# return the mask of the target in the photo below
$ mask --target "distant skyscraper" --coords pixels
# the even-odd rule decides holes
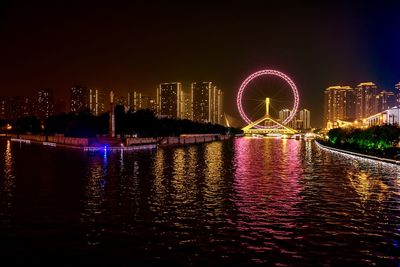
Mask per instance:
[[[301,109],[299,113],[299,118],[302,122],[302,129],[309,129],[311,128],[310,119],[310,111],[307,109]]]
[[[105,101],[106,101],[105,97],[104,92],[101,91],[97,89],[89,89],[89,101],[88,105],[90,110],[92,114],[96,116],[100,115],[105,112]]]
[[[361,119],[366,118],[374,114],[376,97],[377,96],[379,92],[378,88],[374,83],[370,82],[366,82],[364,83],[360,83],[356,88],[356,117],[357,119]]]
[[[282,123],[290,116],[291,110],[289,109],[283,109],[279,111],[279,121]],[[297,122],[296,118],[294,118],[285,125],[294,129],[297,129]]]
[[[216,124],[223,124],[223,92],[215,86],[210,82],[193,82],[191,86],[192,117],[192,120],[200,122],[208,122]]]
[[[84,110],[88,105],[88,93],[87,88],[79,85],[76,85],[70,89],[70,111],[76,113],[78,113]]]
[[[182,108],[183,114],[182,119],[186,119],[191,120],[192,118],[192,104],[191,93],[185,92],[183,93],[182,102]]]
[[[132,93],[130,92],[128,93],[127,104],[128,108],[134,111],[136,111],[142,108],[142,94],[138,92],[134,91]]]
[[[324,122],[326,127],[329,128],[335,127],[337,120],[355,120],[355,91],[349,86],[331,86],[326,89],[324,93]]]
[[[6,119],[6,99],[4,98],[0,98],[0,119],[4,119],[2,120]]]
[[[400,82],[395,85],[396,90],[396,94],[395,92],[396,95],[397,101],[397,106],[399,106],[400,108]]]
[[[211,122],[215,124],[223,124],[223,92],[220,90],[215,86],[213,86],[211,93],[211,119],[210,123]]]
[[[39,91],[38,89],[37,107],[38,117],[41,119],[45,119],[54,114],[54,97],[53,90],[51,89],[40,89]]]
[[[176,118],[182,118],[182,86],[180,82],[172,82],[170,83],[161,83],[158,88],[157,91],[158,115],[165,116]]]
[[[153,111],[155,113],[156,113],[157,107],[156,102],[152,97],[146,96],[142,96],[140,93],[140,107],[137,109],[147,109]]]
[[[395,93],[387,91],[382,91],[376,96],[375,103],[374,114],[378,113],[393,107],[397,105],[397,101]]]
[[[193,82],[191,85],[192,112],[192,120],[200,122],[211,122],[211,92],[213,87],[211,82]]]

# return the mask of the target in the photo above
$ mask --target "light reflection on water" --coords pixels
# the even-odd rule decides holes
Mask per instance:
[[[62,154],[69,159],[62,163],[65,168],[71,168],[68,176],[60,172],[58,176],[44,177],[29,175],[29,159],[24,158],[25,153],[39,153],[41,159],[53,160],[48,154],[50,148],[42,148],[26,145],[20,147],[8,142],[0,143],[1,154],[0,165],[3,170],[0,177],[0,212],[2,227],[12,224],[16,227],[13,239],[24,238],[18,233],[29,232],[19,221],[29,221],[29,214],[34,214],[35,210],[26,215],[18,207],[30,205],[18,191],[39,190],[31,184],[39,184],[34,179],[53,182],[48,189],[53,194],[38,194],[41,203],[60,202],[58,198],[67,197],[69,202],[78,202],[83,205],[69,211],[70,220],[60,228],[75,233],[74,242],[58,244],[63,232],[47,232],[52,243],[72,250],[75,246],[84,251],[89,250],[94,259],[118,255],[119,262],[126,265],[137,263],[180,263],[185,265],[262,264],[281,266],[338,265],[399,265],[400,219],[400,167],[360,160],[318,149],[313,142],[287,139],[265,139],[237,138],[232,141],[180,147],[160,148],[154,151],[140,152],[107,151],[82,153],[51,149],[52,155]],[[67,179],[81,189],[62,194],[63,187],[56,183]],[[59,214],[41,205],[36,213],[45,218],[56,218]],[[58,172],[50,163],[46,172],[41,172],[41,176]],[[32,241],[32,246],[40,245],[39,239]],[[81,162],[86,170],[75,169]],[[76,213],[78,228],[73,222]]]

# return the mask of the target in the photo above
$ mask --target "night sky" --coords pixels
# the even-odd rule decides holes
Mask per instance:
[[[400,81],[400,3],[377,1],[374,5],[361,2],[320,4],[316,5],[310,2],[294,5],[289,2],[278,4],[252,1],[219,1],[177,2],[166,1],[162,3],[151,1],[131,2],[111,1],[107,3],[63,1],[41,2],[2,1],[0,13],[0,52],[0,84],[2,96],[23,95],[32,96],[38,88],[54,88],[57,97],[68,99],[68,89],[75,84],[81,84],[102,89],[110,89],[123,93],[129,90],[137,90],[148,95],[155,95],[155,89],[160,82],[182,81],[187,89],[191,81],[212,81],[225,92],[225,109],[228,114],[239,119],[235,103],[235,96],[242,80],[255,71],[265,68],[280,70],[290,76],[298,86],[301,98],[300,106],[311,109],[312,122],[314,126],[322,126],[323,92],[327,86],[340,84],[353,86],[362,81],[374,81],[383,88],[394,90],[394,84]]]

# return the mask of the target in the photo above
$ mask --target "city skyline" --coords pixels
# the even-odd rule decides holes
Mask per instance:
[[[71,84],[85,84],[93,88],[108,89],[126,94],[130,90],[139,91],[148,96],[162,82],[179,81],[185,84],[198,80],[213,81],[224,90],[224,98],[228,115],[239,118],[234,102],[241,80],[254,71],[265,68],[276,69],[287,73],[298,85],[302,101],[300,105],[308,108],[315,114],[322,114],[324,88],[336,84],[355,84],[370,80],[385,89],[389,89],[400,80],[399,54],[396,48],[400,34],[396,22],[399,15],[395,11],[398,4],[393,2],[386,5],[362,4],[314,5],[307,3],[287,6],[282,4],[266,5],[260,2],[251,4],[243,2],[235,3],[211,3],[194,4],[196,8],[176,2],[148,4],[136,4],[106,5],[99,3],[94,6],[70,2],[64,5],[47,3],[6,4],[1,20],[6,27],[0,29],[4,37],[0,49],[6,52],[1,65],[2,77],[0,81],[3,96],[33,94],[38,88],[53,88],[56,95],[66,98]],[[312,125],[322,125],[322,116],[313,116]],[[171,12],[182,14],[180,18],[168,16]]]

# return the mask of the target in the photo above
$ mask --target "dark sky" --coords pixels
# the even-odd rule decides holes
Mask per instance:
[[[362,2],[342,3],[335,2],[318,4],[303,1],[299,4],[276,1],[182,1],[177,2],[133,1],[110,1],[102,3],[98,1],[28,1],[2,1],[0,13],[0,73],[0,95],[33,95],[38,88],[49,87],[54,89],[59,97],[67,98],[68,88],[75,84],[84,84],[90,87],[126,92],[131,88],[153,96],[158,83],[169,81],[182,81],[187,88],[190,82],[200,80],[212,81],[225,92],[226,113],[239,118],[235,104],[235,96],[242,80],[254,71],[265,68],[280,70],[290,76],[298,86],[301,98],[300,106],[311,109],[312,124],[318,126],[322,123],[323,91],[327,86],[339,84],[354,85],[363,81],[374,81],[383,88],[394,89],[394,84],[400,80],[400,4],[382,1],[366,4]]]

